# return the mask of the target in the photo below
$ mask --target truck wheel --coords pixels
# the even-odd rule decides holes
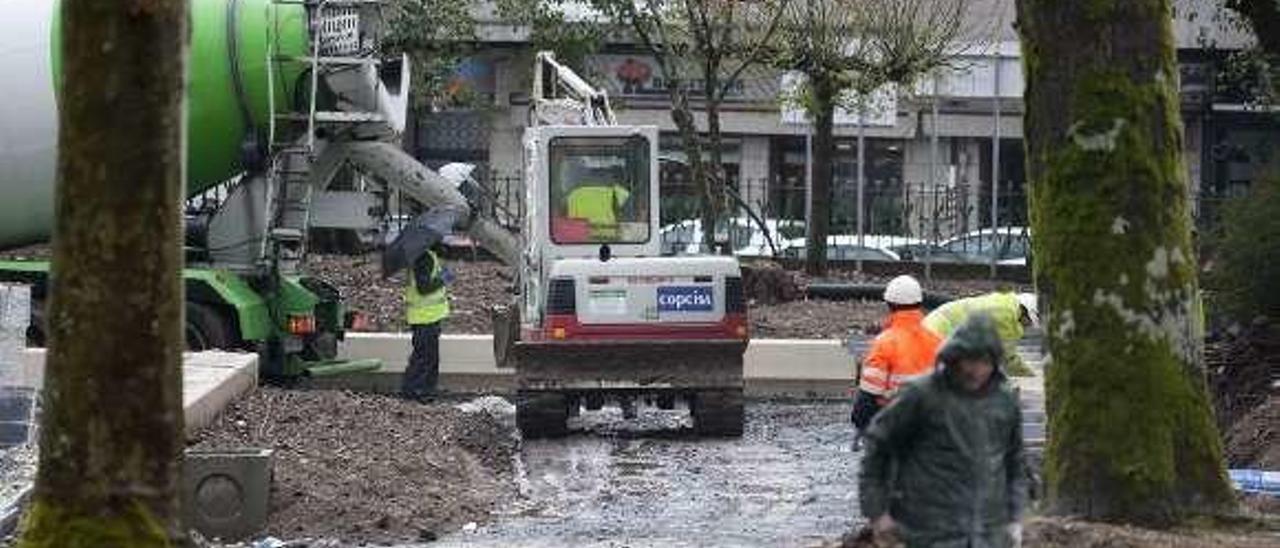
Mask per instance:
[[[198,303],[186,303],[185,338],[187,350],[195,352],[216,349],[233,349],[234,339],[228,324],[217,310],[211,306]]]
[[[528,391],[519,391],[517,395],[516,421],[523,437],[527,439],[562,436],[567,433],[568,405],[568,399],[562,394]]]
[[[739,437],[743,434],[744,409],[742,389],[735,389],[697,392],[692,399],[690,409],[695,430],[699,435],[714,436]]]

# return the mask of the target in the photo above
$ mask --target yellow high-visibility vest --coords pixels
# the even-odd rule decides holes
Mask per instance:
[[[450,312],[446,286],[442,284],[435,290],[425,295],[418,291],[414,274],[411,268],[406,277],[407,281],[404,291],[407,321],[411,325],[429,325],[443,320],[449,316]],[[426,251],[433,260],[431,279],[439,279],[441,275],[441,263],[439,259],[431,250]]]
[[[616,208],[621,207],[630,197],[629,191],[618,185],[601,186],[581,186],[571,191],[567,197],[568,217],[585,219],[592,225],[617,226]]]

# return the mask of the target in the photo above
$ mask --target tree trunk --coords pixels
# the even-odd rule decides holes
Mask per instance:
[[[808,274],[816,276],[826,275],[827,269],[827,243],[830,219],[832,168],[832,158],[834,150],[833,123],[837,85],[822,74],[809,74],[813,105],[810,115],[814,122],[812,188],[809,196],[811,217],[807,221],[807,239],[805,269]]]
[[[707,133],[709,157],[708,175],[704,189],[706,204],[704,219],[709,218],[716,222],[731,215],[725,215],[727,197],[726,192],[727,182],[722,160],[723,153],[720,120],[720,99],[718,89],[721,83],[717,76],[719,69],[718,63],[708,65],[707,71],[704,75],[704,97],[707,120]],[[732,225],[725,229],[730,242],[719,250],[722,255],[732,255],[733,235]]]
[[[1047,330],[1053,360],[1047,375],[1050,435],[1046,467],[1050,512],[1100,519],[1162,524],[1180,519],[1191,513],[1220,511],[1229,507],[1233,496],[1224,474],[1220,441],[1205,390],[1195,256],[1191,243],[1177,83],[1169,0],[1095,0],[1088,2],[1017,0],[1026,76],[1026,126],[1036,284],[1052,305]]]
[[[183,444],[183,422],[180,361],[183,347],[180,235],[181,229],[184,66],[187,32],[187,2],[64,0],[62,4],[62,86],[60,97],[58,177],[48,324],[50,330],[40,442],[40,462],[33,502],[24,524],[22,546],[165,546],[181,540],[177,494]]]
[[[691,178],[702,194],[702,205],[699,209],[702,220],[702,246],[709,251],[714,249],[715,221],[714,215],[708,215],[708,209],[705,205],[708,175],[706,166],[702,156],[702,144],[686,91],[676,87],[670,89],[673,106],[672,118],[680,135],[689,166]]]

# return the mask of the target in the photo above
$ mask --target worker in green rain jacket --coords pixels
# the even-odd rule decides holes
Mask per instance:
[[[940,369],[919,382],[908,384],[886,408],[876,415],[866,433],[867,448],[859,475],[859,505],[878,541],[901,540],[909,548],[1000,548],[1020,546],[1022,530],[1020,523],[1027,501],[1027,486],[1020,406],[1001,369],[1005,351],[992,319],[984,314],[975,314],[959,327],[938,351]]]

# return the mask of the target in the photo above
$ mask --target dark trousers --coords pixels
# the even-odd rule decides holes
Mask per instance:
[[[441,321],[430,324],[412,325],[412,352],[409,358],[408,366],[403,376],[401,389],[402,395],[407,398],[421,398],[432,395],[436,392],[439,374],[439,342],[441,331]]]

